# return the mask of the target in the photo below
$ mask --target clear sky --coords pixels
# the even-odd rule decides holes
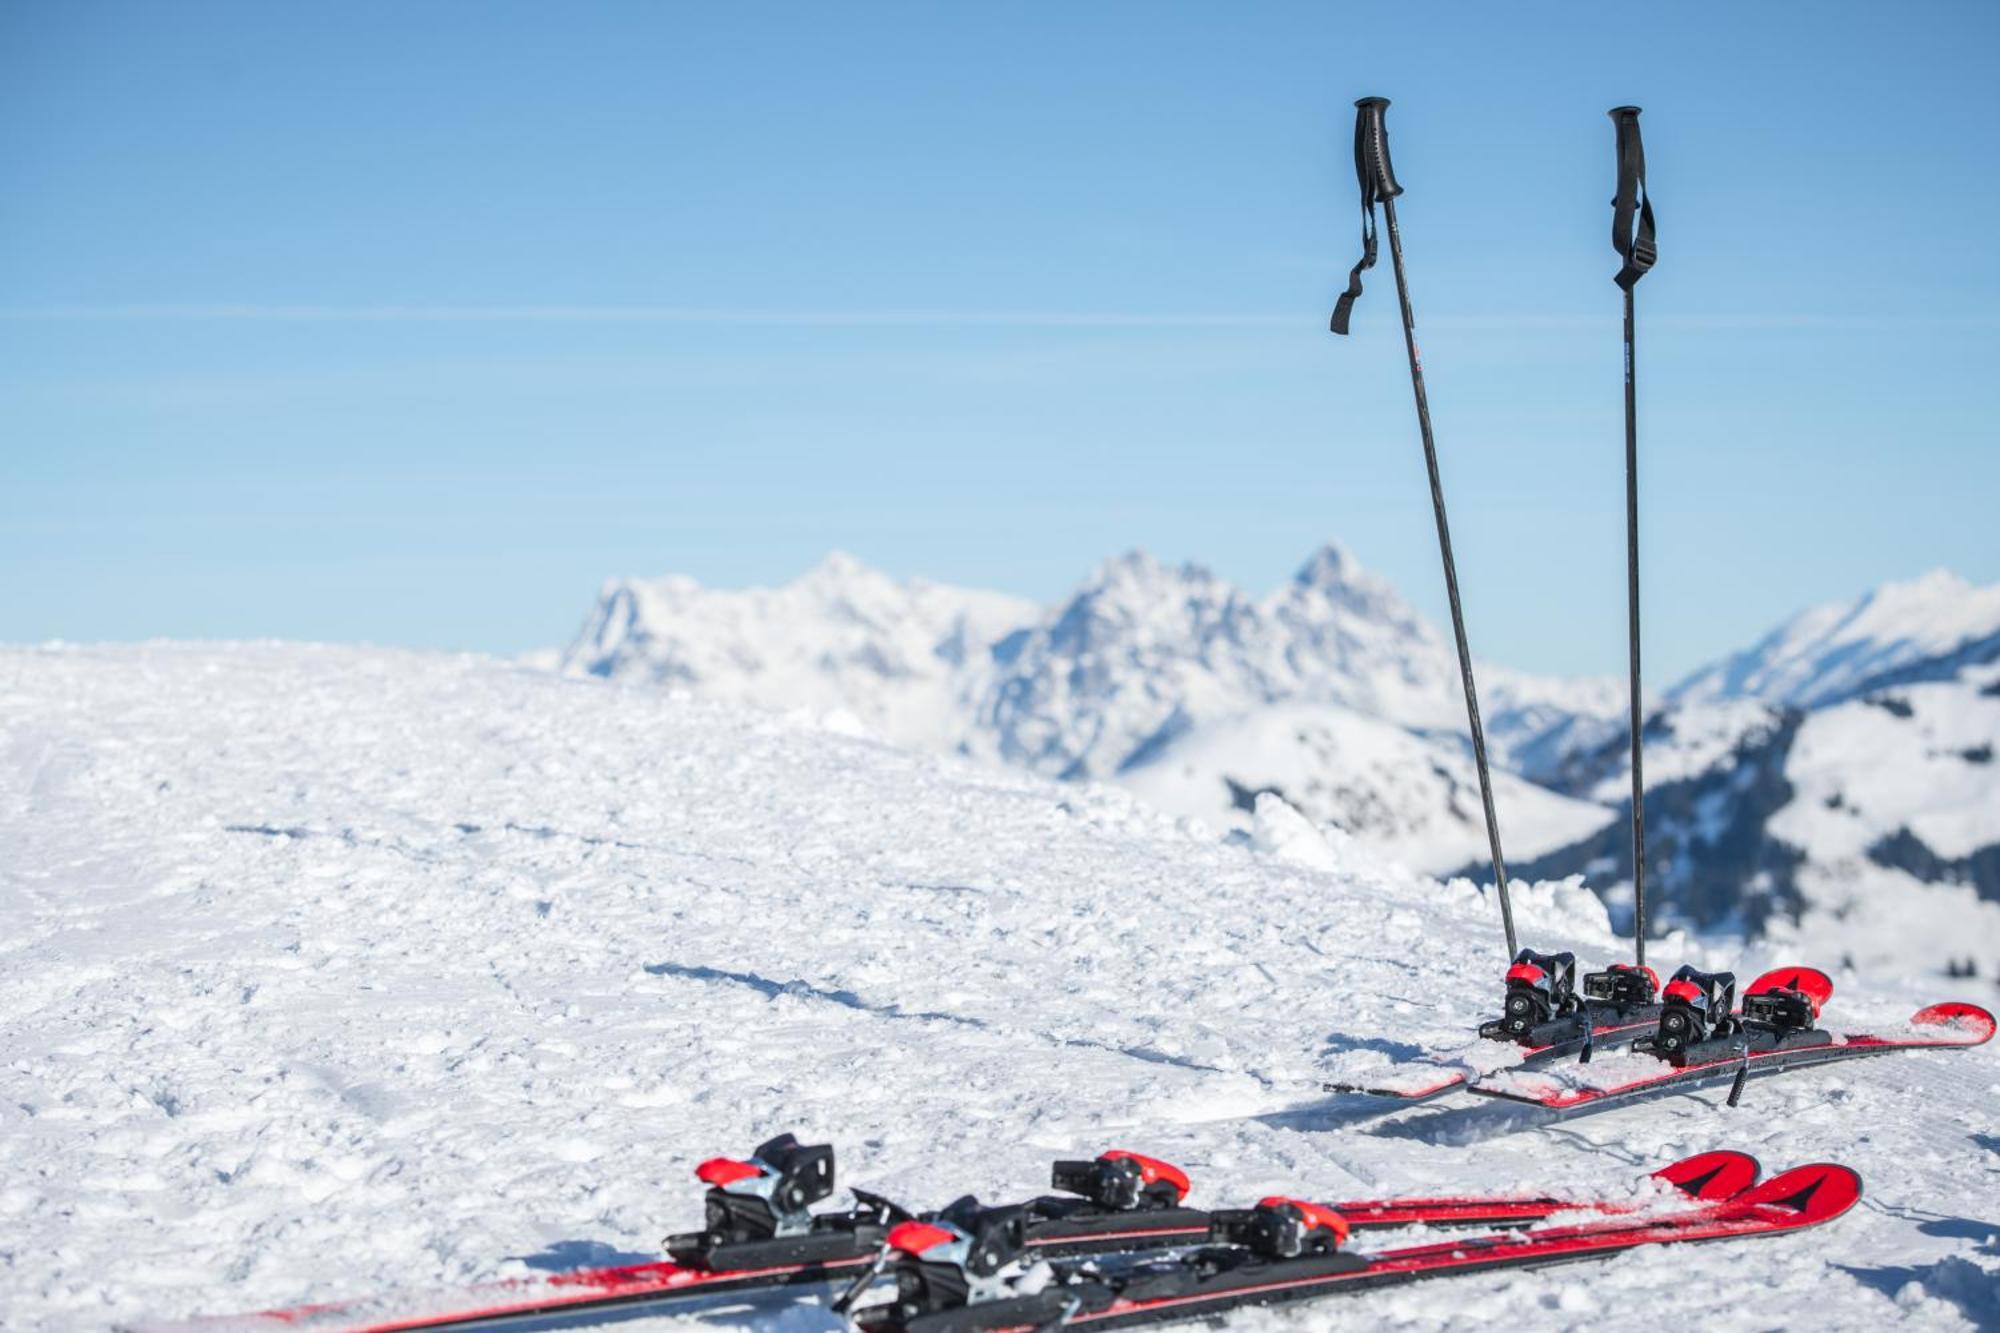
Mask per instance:
[[[0,4],[0,640],[285,636],[510,651],[565,642],[606,576],[684,572],[723,586],[785,580],[837,545],[889,570],[1057,598],[1108,553],[1138,545],[1265,589],[1333,535],[1437,615],[1442,594],[1389,272],[1378,267],[1346,341],[1325,332],[1326,313],[1358,251],[1351,100],[1387,94],[1409,263],[1476,651],[1527,669],[1612,672],[1622,667],[1622,452],[1610,105],[1642,104],[1664,257],[1639,289],[1649,666],[1657,682],[1744,642],[1795,608],[1939,565],[2000,579],[1996,455],[2000,5],[1547,5],[90,3]]]

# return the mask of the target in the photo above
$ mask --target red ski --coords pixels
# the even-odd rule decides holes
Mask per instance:
[[[517,1279],[425,1298],[391,1298],[311,1305],[197,1322],[187,1327],[209,1333],[271,1333],[284,1329],[329,1333],[409,1333],[508,1318],[618,1310],[706,1296],[846,1281],[863,1273],[877,1260],[888,1226],[863,1233],[845,1255],[745,1268],[714,1269],[669,1262],[581,1270],[545,1278]],[[1595,1200],[1525,1195],[1464,1195],[1351,1201],[1329,1205],[1357,1230],[1413,1226],[1525,1226],[1562,1212],[1593,1211],[1610,1217],[1658,1207],[1658,1200]],[[1189,1209],[1156,1212],[1154,1224],[1138,1211],[1119,1229],[1100,1228],[1083,1241],[1078,1230],[1028,1224],[1023,1231],[1024,1250],[1037,1256],[1132,1252],[1200,1244],[1212,1238],[1215,1214]],[[1714,1151],[1693,1156],[1653,1172],[1651,1176],[1703,1205],[1729,1200],[1755,1184],[1761,1171],[1755,1158],[1740,1152]],[[1185,1178],[1164,1163],[1132,1154],[1107,1154],[1105,1159],[1140,1163],[1141,1183],[1148,1174],[1185,1189]],[[730,1173],[718,1159],[702,1166],[709,1178]]]
[[[1913,1015],[1905,1031],[1867,1034],[1837,1034],[1809,1027],[1777,1031],[1767,1047],[1749,1045],[1756,1032],[1688,1044],[1684,1063],[1639,1054],[1559,1072],[1523,1073],[1473,1086],[1472,1093],[1567,1112],[1799,1068],[1902,1051],[1963,1049],[1984,1044],[1996,1034],[1995,1016],[1977,1005],[1950,1002],[1929,1006]]]

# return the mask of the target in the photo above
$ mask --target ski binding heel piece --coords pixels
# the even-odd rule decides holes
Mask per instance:
[[[1815,1011],[1809,997],[1800,991],[1779,989],[1745,995],[1742,1004],[1742,1020],[1746,1025],[1769,1029],[1775,1033],[1782,1033],[1811,1030],[1814,1026]]]
[[[1178,1208],[1191,1187],[1186,1173],[1168,1162],[1123,1150],[1111,1150],[1090,1161],[1059,1161],[1053,1164],[1052,1187],[1081,1197],[1105,1211],[1118,1212]]]
[[[1349,1235],[1349,1223],[1339,1212],[1325,1206],[1280,1196],[1263,1198],[1253,1209],[1221,1210],[1214,1214],[1210,1240],[1241,1247],[1264,1259],[1295,1259],[1309,1255],[1330,1254],[1340,1249]]]
[[[1657,975],[1650,967],[1614,963],[1604,971],[1587,974],[1583,979],[1582,990],[1587,1000],[1621,1009],[1630,1009],[1655,1003],[1659,985]]]
[[[834,1185],[834,1159],[831,1145],[802,1145],[789,1133],[760,1144],[748,1160],[715,1157],[699,1164],[695,1175],[709,1187],[705,1197],[705,1230],[667,1237],[666,1249],[678,1258],[708,1256],[722,1246],[806,1235],[814,1229],[809,1207],[831,1195]]]

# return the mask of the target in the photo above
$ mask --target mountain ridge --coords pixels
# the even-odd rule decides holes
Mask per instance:
[[[781,588],[717,593],[684,579],[611,581],[563,662],[565,671],[849,718],[890,742],[974,757],[1060,779],[1114,782],[1219,833],[1247,834],[1259,794],[1275,793],[1357,850],[1425,872],[1489,877],[1455,656],[1445,638],[1346,548],[1332,541],[1313,550],[1285,583],[1255,596],[1196,562],[1168,564],[1139,549],[1108,557],[1067,596],[1049,605],[885,575],[839,552]],[[1849,894],[1842,884],[1894,872],[1887,893],[1953,886],[2000,898],[2000,829],[1977,830],[1985,769],[1970,759],[1933,760],[1909,735],[1874,725],[1898,708],[1924,709],[1929,736],[1967,727],[1966,755],[1988,744],[1976,673],[2000,659],[2000,592],[1941,571],[1794,614],[1748,648],[1694,672],[1648,706],[1648,802],[1660,920],[1753,933],[1794,925]],[[1616,909],[1631,881],[1625,688],[1619,679],[1538,676],[1477,663],[1504,845],[1523,872],[1546,878],[1582,873]],[[1869,786],[1869,756],[1848,747],[1806,772],[1806,755],[1850,731],[1893,753],[1913,786],[1899,819],[1806,819],[1800,791],[1837,806]],[[1955,813],[1926,820],[1927,801]]]

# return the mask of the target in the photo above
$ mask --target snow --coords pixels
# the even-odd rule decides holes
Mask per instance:
[[[1783,709],[1752,699],[1726,699],[1682,704],[1649,718],[1643,736],[1645,778],[1649,789],[1698,777],[1729,761],[1740,747],[1758,744],[1776,732],[1784,721]],[[1631,784],[1629,728],[1621,733],[1622,744],[1605,774],[1590,790],[1594,798],[1607,804],[1629,799]]]
[[[1275,791],[1313,822],[1349,834],[1377,856],[1430,873],[1444,873],[1491,860],[1477,778],[1469,746],[1455,738],[1431,739],[1336,705],[1282,704],[1185,731],[1143,763],[1120,774],[1120,783],[1160,809],[1224,828],[1248,828],[1252,798],[1260,791]],[[1503,772],[1495,773],[1495,803],[1508,854],[1530,857],[1576,842],[1603,826],[1609,816],[1602,805],[1573,800]]]
[[[2000,1275],[2000,1061],[1991,1050],[1901,1057],[1761,1081],[1735,1114],[1706,1093],[1535,1129],[1474,1108],[1391,1108],[1319,1091],[1341,1061],[1448,1043],[1490,1012],[1501,962],[1496,911],[1484,892],[1380,864],[1270,808],[1234,843],[1106,785],[1068,784],[851,736],[835,709],[778,714],[477,659],[328,646],[160,645],[0,649],[0,1326],[33,1330],[104,1326],[495,1277],[655,1251],[658,1236],[699,1222],[694,1162],[787,1129],[838,1145],[842,1178],[927,1207],[969,1190],[996,1199],[1039,1191],[1050,1159],[1124,1145],[1188,1167],[1201,1202],[1452,1189],[1623,1190],[1649,1166],[1717,1145],[1757,1152],[1772,1169],[1821,1158],[1848,1162],[1868,1180],[1864,1207],[1812,1236],[1650,1253],[1544,1273],[1473,1276],[1228,1321],[1233,1328],[1770,1327],[1990,1327]],[[1599,962],[1622,956],[1597,899],[1573,884],[1518,886],[1522,938]],[[1842,1022],[1889,1021],[1938,996],[1929,983],[1888,973],[1839,979]],[[1677,938],[1655,945],[1655,962],[1766,967]],[[827,1328],[811,1309],[784,1325]]]
[[[1961,858],[2000,838],[2000,696],[1981,692],[2000,669],[1959,681],[1914,685],[1897,690],[1892,701],[1857,700],[1813,712],[1803,724],[1788,757],[1787,773],[1798,792],[1792,804],[1772,822],[1772,832],[1823,857],[1857,855],[1884,836],[1907,827],[1943,858]]]
[[[1748,649],[1701,670],[1676,685],[1668,694],[1677,702],[1743,698],[1808,707],[1838,700],[1884,674],[2000,634],[2000,584],[1981,587],[1941,568],[1914,579],[1887,583],[1853,602],[1824,604],[1799,613]]]
[[[559,664],[564,671],[696,690],[704,695],[781,711],[798,707],[843,711],[881,736],[907,743],[955,743],[955,719],[965,708],[958,695],[977,683],[994,641],[1034,613],[1034,604],[1003,594],[950,587],[921,580],[898,581],[837,550],[799,579],[781,588],[716,592],[684,577],[612,580]]]

